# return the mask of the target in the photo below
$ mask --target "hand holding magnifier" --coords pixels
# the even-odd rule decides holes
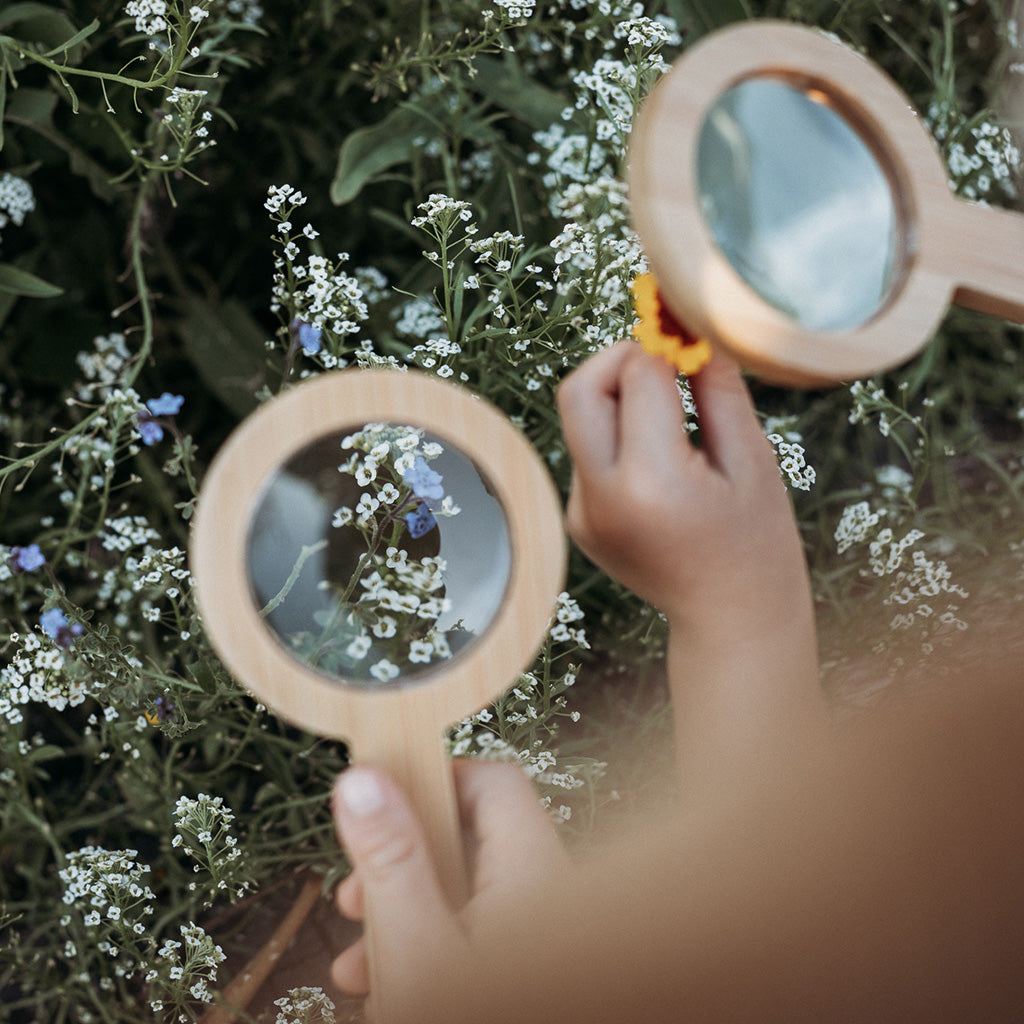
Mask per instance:
[[[634,129],[630,155],[630,185],[635,224],[668,307],[686,327],[732,354],[742,364],[776,383],[813,386],[870,376],[908,360],[928,342],[951,302],[1024,323],[1024,216],[959,200],[951,193],[940,153],[906,97],[878,67],[823,33],[795,25],[757,20],[719,31],[697,44],[680,59],[647,100]]]
[[[204,625],[232,674],[274,711],[312,733],[346,740],[351,760],[385,769],[402,786],[420,812],[443,884],[455,905],[465,899],[467,883],[451,771],[444,749],[443,730],[500,696],[539,649],[564,578],[566,552],[558,497],[545,468],[529,443],[498,410],[461,388],[415,372],[350,370],[316,377],[271,400],[244,421],[218,453],[204,481],[192,537],[191,558]]]

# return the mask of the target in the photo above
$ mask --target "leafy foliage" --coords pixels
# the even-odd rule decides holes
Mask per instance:
[[[0,516],[0,808],[0,998],[14,1021],[197,1020],[226,979],[219,922],[232,899],[255,915],[281,878],[312,870],[329,886],[348,870],[334,838],[325,794],[347,758],[343,746],[290,728],[255,703],[226,672],[198,621],[186,553],[190,519],[207,464],[235,424],[262,401],[309,375],[380,364],[454,378],[485,395],[525,430],[564,493],[571,473],[553,403],[558,380],[594,350],[631,329],[630,283],[644,267],[622,179],[634,111],[679,49],[732,19],[793,18],[835,33],[879,62],[907,91],[934,132],[960,194],[999,205],[1014,201],[1019,157],[994,107],[1014,98],[1016,26],[995,0],[901,4],[888,0],[558,0],[480,5],[452,0],[325,0],[299,5],[271,0],[106,0],[9,3],[0,13]],[[793,491],[822,612],[825,685],[842,696],[851,689],[851,663],[872,651],[873,679],[905,668],[934,672],[950,640],[982,619],[968,572],[982,550],[1007,572],[984,577],[977,600],[1003,599],[1022,575],[1020,329],[958,310],[915,362],[883,378],[825,392],[754,391]],[[605,679],[657,677],[664,636],[662,619],[574,553],[568,583],[536,662],[497,703],[451,731],[455,754],[517,758],[533,773],[554,816],[585,833],[608,801],[617,768],[604,764],[611,725],[587,716]],[[304,988],[280,1013],[329,1012]]]

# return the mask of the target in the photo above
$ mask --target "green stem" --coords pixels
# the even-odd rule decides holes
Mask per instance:
[[[265,617],[272,613],[285,599],[297,581],[306,562],[315,554],[327,547],[327,540],[322,540],[310,545],[303,545],[289,576],[280,590],[259,612],[261,617]]]

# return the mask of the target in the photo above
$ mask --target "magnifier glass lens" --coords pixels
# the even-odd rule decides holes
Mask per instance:
[[[817,92],[804,90],[776,77],[752,77],[727,90],[713,105],[702,127],[698,150],[698,183],[704,215],[720,250],[736,270],[760,296],[804,327],[815,330],[852,328],[866,323],[882,308],[899,272],[899,218],[890,182],[872,150],[854,128]]]
[[[479,470],[457,447],[424,431],[402,424],[366,424],[323,438],[296,454],[267,481],[251,523],[246,552],[253,599],[274,634],[299,661],[340,682],[364,688],[400,685],[455,656],[487,628],[501,605],[511,573],[511,542],[506,517]]]

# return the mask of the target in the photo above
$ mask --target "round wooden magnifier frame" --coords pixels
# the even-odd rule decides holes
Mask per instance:
[[[351,369],[314,377],[273,398],[242,422],[215,457],[202,486],[191,539],[191,563],[203,625],[230,672],[263,703],[289,721],[316,734],[346,740],[351,760],[385,769],[405,789],[420,812],[449,894],[458,899],[465,886],[459,824],[450,767],[443,746],[443,730],[497,698],[532,660],[543,639],[565,575],[566,549],[560,500],[545,467],[528,441],[498,409],[459,386],[416,371]],[[487,629],[451,659],[379,688],[322,674],[291,655],[260,613],[250,580],[249,541],[253,516],[271,479],[292,457],[314,443],[377,421],[419,427],[461,451],[484,477],[505,516],[511,550],[510,571],[503,600]]]
[[[818,386],[870,376],[907,361],[928,342],[951,303],[1024,323],[1024,216],[971,203],[952,195],[940,152],[908,100],[887,75],[868,60],[819,31],[787,23],[754,20],[707,36],[681,57],[645,101],[633,131],[629,162],[630,191],[635,226],[667,305],[683,324],[768,380],[795,386]],[[809,330],[758,295],[720,252],[703,213],[696,166],[700,139],[707,114],[728,90],[756,77],[782,81],[827,103],[863,138],[889,180],[898,222],[896,273],[881,307],[865,324],[836,330]]]

